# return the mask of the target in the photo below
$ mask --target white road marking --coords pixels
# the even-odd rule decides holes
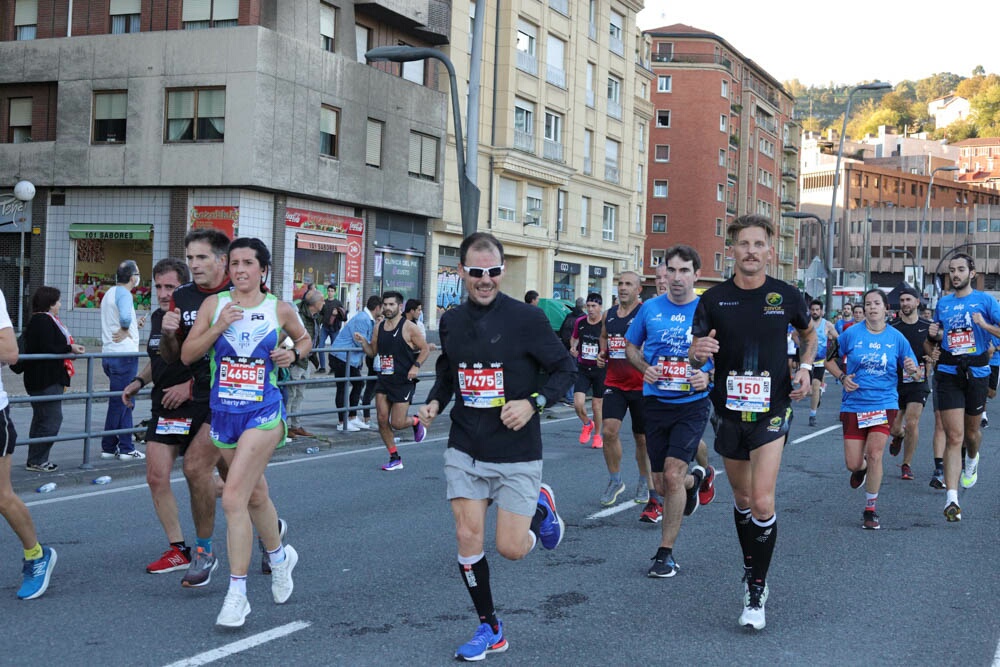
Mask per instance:
[[[194,667],[207,664],[249,649],[309,627],[312,622],[304,621],[296,621],[245,638],[170,664],[165,667]]]
[[[805,436],[803,436],[792,441],[791,444],[797,444],[811,439],[834,430],[842,428],[842,425],[838,424],[836,425],[830,426]]]

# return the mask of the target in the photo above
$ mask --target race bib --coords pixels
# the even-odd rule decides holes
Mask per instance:
[[[608,351],[610,359],[626,359],[626,339],[620,335],[609,335],[608,340]]]
[[[658,360],[658,364],[661,369],[661,375],[656,385],[659,390],[666,391],[691,392],[691,385],[690,381],[691,371],[690,365],[686,359],[679,357],[665,357],[661,356]]]
[[[475,364],[472,368],[460,366],[458,373],[459,387],[463,403],[466,407],[475,408],[491,408],[502,407],[505,403],[503,369],[501,364],[492,364],[487,368],[483,368],[481,364]]]
[[[394,371],[394,357],[391,355],[379,355],[380,365],[380,373],[383,375],[393,375]]]
[[[857,417],[858,427],[861,429],[882,425],[888,423],[888,418],[886,410],[881,410],[869,411],[857,413]]]
[[[266,373],[265,362],[264,358],[224,356],[221,361],[219,379],[218,394],[220,399],[260,402],[263,398]]]
[[[948,331],[947,336],[949,349],[952,355],[967,355],[976,354],[977,350],[974,336],[972,328],[956,328]]]
[[[767,376],[754,375],[729,375],[726,380],[726,407],[731,410],[743,412],[766,412],[770,409],[771,386],[771,378]]]
[[[160,417],[157,422],[156,431],[156,435],[189,435],[192,423],[192,418],[172,418]]]
[[[596,361],[599,351],[599,345],[595,343],[581,343],[581,359],[591,361]]]

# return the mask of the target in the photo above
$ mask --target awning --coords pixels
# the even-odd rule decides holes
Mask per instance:
[[[72,223],[69,227],[69,239],[128,240],[148,240],[152,238],[153,228],[151,224],[113,224],[91,223]]]
[[[296,247],[303,249],[317,250],[331,252],[340,252],[340,246],[335,239],[319,235],[312,234],[298,233],[296,236]]]

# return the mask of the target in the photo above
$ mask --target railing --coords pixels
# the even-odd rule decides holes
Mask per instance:
[[[553,141],[546,138],[543,142],[543,158],[556,161],[563,161],[563,145],[559,142]]]
[[[795,180],[797,179],[797,173],[795,170],[788,168],[783,168],[782,173],[782,179]]]
[[[605,161],[605,180],[614,183],[619,183],[619,168],[617,162]]]
[[[537,57],[526,52],[518,50],[517,53],[517,68],[530,74],[537,76]]]
[[[772,134],[776,134],[776,124],[774,120],[766,118],[762,116],[759,116],[755,118],[757,125]]]
[[[609,38],[609,47],[612,52],[622,57],[624,53],[624,45],[621,39],[617,37],[611,36]]]
[[[720,65],[731,72],[732,65],[731,61],[717,54],[687,53],[673,53],[666,54],[656,53],[652,54],[653,63],[701,64],[710,64]]]
[[[525,151],[531,153],[535,153],[535,139],[533,133],[515,129],[514,136],[514,147],[519,150]]]
[[[546,81],[562,88],[566,88],[566,77],[565,70],[561,67],[551,65],[547,65],[546,70]]]
[[[553,9],[557,11],[566,16],[569,16],[569,9],[568,0],[549,0],[549,6]]]
[[[621,104],[618,100],[608,99],[607,104],[607,113],[609,117],[621,120],[622,114],[622,109]]]

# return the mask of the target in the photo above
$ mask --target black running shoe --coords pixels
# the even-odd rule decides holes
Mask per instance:
[[[698,509],[699,503],[699,490],[702,482],[705,476],[705,470],[700,465],[696,465],[692,468],[691,473],[694,478],[694,482],[691,488],[686,490],[687,497],[684,512],[684,516],[690,516]]]

